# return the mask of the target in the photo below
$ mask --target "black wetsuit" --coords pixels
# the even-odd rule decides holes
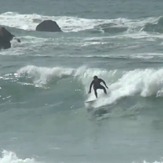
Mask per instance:
[[[93,85],[95,95],[97,98],[97,89],[103,89],[104,93],[107,94],[107,92],[104,86],[100,84],[101,82],[104,83],[104,84],[107,88],[105,81],[99,78],[97,78],[93,80],[90,85],[90,91],[88,92],[91,92],[91,88]]]

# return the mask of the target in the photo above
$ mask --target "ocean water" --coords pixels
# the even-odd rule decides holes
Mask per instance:
[[[16,35],[21,40],[21,44],[12,39],[12,48],[0,51],[0,163],[163,163],[163,143],[162,139],[163,131],[163,10],[163,0],[103,0],[99,1],[95,0],[62,0],[58,1],[54,0],[6,0],[0,2],[0,25],[5,26],[11,33]],[[99,90],[99,97],[94,103],[86,103],[87,100],[95,99],[94,93],[88,94],[89,86],[94,75],[97,75],[106,81],[109,88],[106,96]],[[41,22],[47,19],[56,21],[63,31],[62,33],[40,32],[35,31],[36,26]]]

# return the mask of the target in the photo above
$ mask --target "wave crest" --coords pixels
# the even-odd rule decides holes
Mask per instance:
[[[55,67],[51,68],[43,67],[39,67],[31,65],[29,65],[24,67],[20,69],[19,69],[15,75],[18,77],[25,77],[31,80],[34,84],[36,86],[40,87],[52,81],[56,81],[63,78],[67,77],[73,74],[73,69],[69,68]]]
[[[40,163],[38,162],[34,159],[32,158],[28,158],[22,159],[18,158],[16,154],[13,152],[4,150],[2,153],[2,157],[0,157],[0,162],[3,163]]]

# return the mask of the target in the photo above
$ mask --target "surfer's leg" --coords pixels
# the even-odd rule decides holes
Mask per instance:
[[[103,89],[104,93],[107,94],[106,88],[105,87],[101,85],[100,88],[101,89]]]
[[[103,88],[105,94],[107,94],[106,88],[104,86],[104,90]]]
[[[94,91],[96,98],[98,97],[97,93],[97,89],[95,88],[94,87]]]

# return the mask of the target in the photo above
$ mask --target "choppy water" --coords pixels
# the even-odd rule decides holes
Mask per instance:
[[[64,0],[58,1],[49,0],[45,1],[41,0],[37,1],[6,0],[0,3],[0,24],[4,26],[12,33],[21,39],[21,43],[17,43],[15,39],[12,42],[12,49],[0,50],[0,154],[0,163],[109,163],[151,163],[156,162],[161,163],[163,155],[163,143],[162,139],[163,131],[163,100],[163,52],[163,16],[162,12],[163,4],[161,0],[126,1],[118,0],[87,1],[71,0],[68,2]],[[104,96],[102,91],[98,91],[100,97],[93,103],[86,103],[86,101],[95,98],[93,92],[88,96],[89,85],[94,75],[97,75],[105,80],[109,87],[107,96]],[[55,20],[64,32],[62,33],[36,32],[35,29],[40,22],[47,19]]]

